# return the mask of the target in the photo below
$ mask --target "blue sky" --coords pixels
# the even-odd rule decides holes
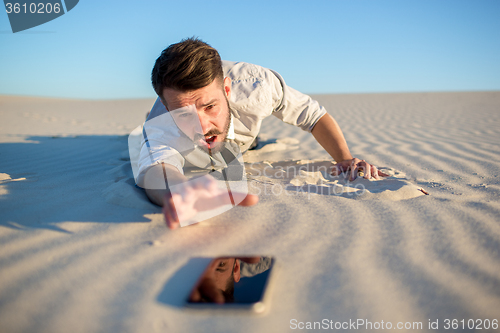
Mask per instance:
[[[150,81],[150,73],[155,60],[165,47],[186,37],[197,36],[218,49],[223,59],[255,63],[278,71],[289,85],[305,93],[338,93],[500,90],[500,0],[445,0],[391,1],[379,0],[361,1],[271,1],[159,1],[81,0],[75,8],[57,19],[26,31],[13,34],[5,10],[0,15],[0,94],[96,99],[155,97]]]

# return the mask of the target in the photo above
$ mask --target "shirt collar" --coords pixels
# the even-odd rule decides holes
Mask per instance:
[[[226,139],[233,140],[235,139],[234,127],[233,122],[233,117],[231,117],[230,120],[230,125]]]

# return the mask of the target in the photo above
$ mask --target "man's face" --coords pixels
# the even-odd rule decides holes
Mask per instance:
[[[231,278],[237,283],[240,279],[240,265],[236,258],[221,258],[213,261],[210,265],[209,271],[207,272],[206,276],[212,278],[216,287],[221,290],[225,290],[227,286],[228,282]]]
[[[226,294],[232,298],[234,290],[234,284],[240,281],[240,262],[235,258],[217,258],[212,261],[207,268],[195,287],[192,291],[189,297],[189,302],[204,302],[225,303],[227,299],[224,294]]]
[[[230,89],[231,81],[229,78],[225,78],[222,86],[219,80],[215,79],[212,83],[200,89],[189,91],[181,91],[169,88],[163,89],[163,97],[167,110],[172,111],[190,106],[189,109],[196,110],[200,124],[192,123],[193,128],[198,128],[201,124],[201,130],[205,139],[203,144],[212,150],[217,150],[225,140],[227,136],[230,124],[230,113],[228,101],[230,97],[231,87]],[[196,118],[191,121],[196,121]]]

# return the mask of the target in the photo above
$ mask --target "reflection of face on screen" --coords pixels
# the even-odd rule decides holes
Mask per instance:
[[[271,257],[223,257],[212,260],[204,272],[191,292],[187,302],[194,303],[231,303],[243,305],[255,305],[263,301],[264,294],[273,264],[274,259]]]
[[[197,285],[191,293],[189,300],[191,302],[227,303],[234,301],[234,283],[240,281],[240,262],[235,258],[217,258],[210,263]]]

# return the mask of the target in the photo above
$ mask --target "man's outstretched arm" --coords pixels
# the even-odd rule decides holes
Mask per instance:
[[[171,185],[170,186],[182,183],[187,181],[189,179],[182,174],[173,166],[169,164],[161,163],[162,164],[157,164],[149,168],[146,172],[144,178],[144,187],[147,195],[150,201],[156,205],[163,206],[163,202],[164,198],[167,193],[167,186]]]
[[[231,204],[231,200],[226,191],[219,189],[216,181],[212,176],[208,175],[189,180],[174,167],[166,163],[161,163],[153,166],[147,170],[144,179],[144,184],[147,195],[151,202],[163,207],[163,212],[167,226],[171,229],[179,227],[181,221],[185,221],[194,216],[199,212],[210,210],[227,204]],[[242,206],[250,206],[258,203],[258,197],[250,194],[238,193],[233,192],[231,197]]]
[[[337,163],[332,173],[337,176],[340,172],[342,172],[350,170],[350,179],[353,180],[357,177],[358,170],[362,170],[364,174],[364,178],[370,179],[372,177],[377,179],[381,176],[387,176],[387,175],[378,170],[377,167],[357,158],[353,158],[350,152],[343,134],[338,124],[332,116],[328,114],[324,114],[315,125],[312,131],[313,135],[318,142],[333,158]]]

